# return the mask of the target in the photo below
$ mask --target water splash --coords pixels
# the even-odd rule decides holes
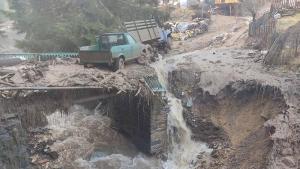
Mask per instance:
[[[103,116],[97,112],[88,110],[80,106],[75,105],[69,109],[69,113],[68,114],[57,111],[47,117],[48,121],[48,127],[51,131],[51,138],[57,141],[49,148],[54,151],[59,153],[59,158],[55,161],[51,162],[51,166],[58,168],[67,168],[67,166],[72,168],[91,169],[136,169],[140,168],[149,169],[154,169],[161,168],[162,165],[160,160],[139,153],[132,143],[116,131],[111,128],[111,120],[107,117]],[[67,165],[71,164],[71,166]]]

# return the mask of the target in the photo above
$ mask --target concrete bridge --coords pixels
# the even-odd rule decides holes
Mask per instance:
[[[13,87],[0,89],[0,91],[12,92],[12,95],[6,98],[0,98],[0,117],[11,117],[15,115],[19,118],[24,129],[39,127],[44,127],[46,124],[39,119],[47,119],[43,116],[53,113],[58,110],[67,113],[69,108],[73,105],[83,105],[85,108],[93,110],[101,104],[101,106],[105,106],[109,113],[105,114],[113,120],[113,127],[130,138],[137,148],[148,154],[157,154],[166,151],[167,131],[167,114],[168,110],[166,102],[164,99],[165,90],[158,81],[157,77],[149,77],[145,79],[145,90],[125,91],[121,93],[116,90],[112,90],[104,88],[94,87]]]

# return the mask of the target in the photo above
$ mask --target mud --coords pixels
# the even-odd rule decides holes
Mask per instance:
[[[284,121],[287,122],[289,117],[287,111],[289,107],[282,92],[278,87],[267,85],[262,85],[259,81],[251,80],[231,82],[221,89],[216,94],[212,94],[201,87],[201,77],[202,71],[192,68],[183,67],[174,70],[169,73],[169,86],[175,95],[180,98],[185,106],[184,115],[186,121],[193,133],[193,139],[206,142],[214,149],[212,156],[214,160],[208,168],[263,168],[267,168],[271,162],[270,157],[273,153],[274,143],[272,136],[276,131],[271,131],[277,129],[273,125],[268,123],[279,116],[284,116]],[[284,159],[284,163],[294,166],[296,165],[293,159]],[[192,109],[187,105],[188,97],[193,97]],[[284,152],[291,153],[289,149]],[[189,92],[193,93],[189,96]]]

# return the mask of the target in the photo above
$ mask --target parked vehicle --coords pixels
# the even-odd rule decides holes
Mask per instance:
[[[100,64],[104,63],[109,65],[115,70],[124,68],[125,61],[136,60],[146,54],[146,45],[143,44],[136,41],[130,34],[126,33],[107,33],[97,37],[96,44],[97,45],[82,47],[81,46],[79,54],[80,58],[80,62],[85,65],[90,64]]]
[[[153,18],[152,20],[135,21],[131,22],[125,22],[124,25],[127,31],[128,32],[114,33],[107,33],[97,37],[96,40],[96,44],[92,46],[81,47],[79,52],[80,62],[85,65],[92,64],[98,64],[102,63],[107,64],[113,68],[113,70],[123,69],[126,61],[136,60],[138,63],[143,64],[151,57],[155,57],[155,52],[161,45],[160,29],[157,25]]]

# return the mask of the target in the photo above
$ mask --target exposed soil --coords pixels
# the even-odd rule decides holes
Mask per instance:
[[[215,150],[212,156],[216,159],[209,168],[215,168],[224,167],[229,169],[236,168],[266,168],[268,161],[268,156],[271,151],[273,143],[271,140],[269,128],[264,127],[265,122],[286,111],[288,107],[280,90],[275,87],[262,85],[255,81],[237,81],[229,84],[216,95],[212,95],[195,86],[191,88],[193,100],[193,109],[186,108],[184,112],[184,116],[194,135],[194,139],[206,142]],[[179,79],[175,76],[182,77],[182,71],[175,71],[171,74],[176,77],[170,79]],[[196,81],[190,81],[190,84],[184,87],[189,88]],[[188,84],[187,78],[184,78],[182,84]],[[181,96],[184,104],[187,101],[185,96]],[[187,71],[184,71],[187,77],[189,77]],[[190,75],[195,75],[195,72],[190,72]],[[172,84],[179,84],[177,83],[172,81]]]
[[[205,168],[298,168],[298,157],[299,143],[294,141],[298,139],[299,110],[297,114],[299,102],[299,77],[293,72],[283,72],[279,69],[270,69],[266,70],[261,63],[261,58],[259,53],[251,52],[247,54],[245,50],[234,51],[220,49],[213,52],[203,50],[177,56],[166,60],[164,67],[169,68],[169,87],[176,97],[182,99],[183,105],[187,108],[184,112],[185,117],[194,134],[194,139],[204,141],[210,144],[215,150],[212,155],[215,159],[211,166]],[[189,110],[187,100],[189,91],[191,91],[193,100],[193,111]],[[219,57],[223,59],[218,61]],[[260,61],[255,61],[259,58]]]

